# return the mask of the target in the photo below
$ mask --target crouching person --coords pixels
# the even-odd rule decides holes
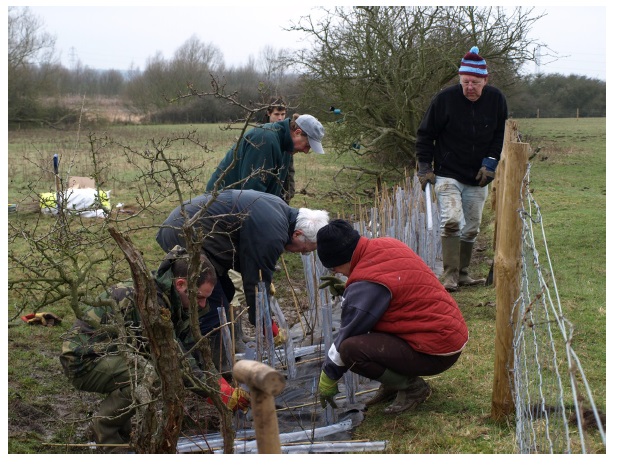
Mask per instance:
[[[85,308],[82,315],[65,336],[60,359],[66,375],[78,390],[107,394],[93,420],[92,426],[97,444],[124,444],[130,439],[131,419],[135,412],[133,400],[134,394],[131,384],[131,372],[137,371],[138,386],[136,390],[142,392],[158,382],[153,368],[147,357],[148,345],[142,334],[140,314],[135,306],[133,282],[116,285],[100,296],[101,302],[112,300],[116,302],[115,306],[92,306]],[[182,350],[187,352],[194,346],[189,317],[189,293],[196,292],[200,317],[208,311],[207,301],[217,282],[215,269],[205,256],[201,255],[201,269],[196,290],[189,290],[187,276],[189,256],[185,249],[178,246],[168,253],[155,274],[158,301],[161,308],[169,308],[176,338]],[[241,389],[230,387],[222,377],[219,382],[223,401],[233,411],[239,409],[246,411],[249,407],[249,395]],[[203,375],[203,365],[198,351],[192,351],[188,359],[194,374]],[[121,341],[118,324],[124,327],[128,341]],[[127,348],[129,343],[134,350],[130,354],[120,353]],[[195,391],[198,395],[207,396],[203,391]]]
[[[317,233],[317,250],[320,261],[327,268],[348,277],[344,286],[334,277],[325,277],[321,288],[329,287],[336,296],[342,292],[342,311],[340,328],[328,353],[320,376],[319,391],[322,407],[328,402],[334,405],[333,398],[338,391],[337,382],[347,370],[382,383],[380,388],[367,405],[395,399],[383,412],[395,414],[414,408],[430,396],[430,387],[422,377],[439,374],[450,368],[458,359],[468,339],[468,329],[456,302],[444,288],[432,271],[407,245],[396,239],[386,237],[371,239],[361,236],[345,220],[333,220]]]

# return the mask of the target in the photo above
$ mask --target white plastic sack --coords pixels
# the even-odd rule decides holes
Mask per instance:
[[[97,199],[97,191],[92,188],[85,188],[83,189],[69,189],[63,193],[63,200],[66,204],[66,208],[70,213],[77,214],[83,217],[90,218],[103,218],[105,215],[105,210],[96,207],[101,205],[110,211],[111,209],[110,195],[111,191],[99,191]],[[56,192],[52,193],[46,193],[40,194],[41,208],[42,212],[48,214],[58,214],[56,202]]]

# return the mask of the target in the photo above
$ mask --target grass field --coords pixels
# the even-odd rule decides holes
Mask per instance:
[[[535,197],[541,207],[564,314],[575,326],[573,345],[583,365],[599,409],[606,409],[606,119],[547,119],[519,120],[519,127],[525,142],[540,150],[532,161],[531,179]],[[493,287],[466,288],[455,295],[470,329],[470,341],[456,366],[446,372],[429,380],[434,391],[430,399],[416,410],[395,417],[383,415],[379,406],[370,408],[355,435],[360,440],[389,440],[391,453],[516,453],[514,419],[502,424],[490,419],[495,327],[495,291]],[[22,213],[9,215],[9,223],[25,217],[27,224],[35,224],[34,214],[22,214],[32,201],[27,192],[52,192],[54,184],[50,158],[60,152],[64,169],[71,167],[71,175],[89,176],[94,170],[89,152],[95,150],[103,161],[104,189],[111,189],[112,205],[123,203],[126,207],[136,207],[137,172],[129,166],[121,146],[158,147],[171,143],[165,154],[185,158],[195,169],[193,186],[183,186],[185,196],[201,193],[212,171],[233,140],[234,134],[213,125],[185,126],[110,127],[105,134],[90,135],[44,130],[10,131],[8,147],[8,202],[24,206]],[[92,412],[91,402],[99,397],[76,392],[63,377],[58,359],[61,335],[72,323],[73,316],[64,304],[49,308],[66,320],[60,328],[31,327],[14,318],[12,296],[9,292],[8,367],[8,444],[10,453],[87,452],[41,446],[45,442],[73,442],[87,412]],[[301,154],[295,158],[297,191],[291,205],[327,209],[333,217],[351,215],[359,198],[374,187],[374,177],[341,167],[356,165],[349,154],[338,157]],[[132,236],[152,266],[160,262],[160,252],[154,240],[154,230],[177,202],[177,197],[162,198],[154,208],[131,220],[137,225]],[[488,247],[472,263],[472,275],[487,276],[492,257],[492,213],[487,202],[480,242]],[[301,279],[300,258],[288,253],[285,257],[291,275]],[[275,283],[282,302],[292,302],[283,275]],[[188,131],[195,131],[195,137],[207,142],[207,148],[177,138]],[[390,184],[398,180],[396,173],[388,172],[383,175]],[[605,452],[593,436],[594,452]],[[45,226],[45,218],[36,227]]]

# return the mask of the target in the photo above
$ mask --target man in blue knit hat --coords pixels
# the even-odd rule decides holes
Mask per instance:
[[[459,83],[440,91],[433,99],[417,131],[416,152],[418,163],[417,175],[423,190],[428,183],[434,184],[440,211],[440,227],[444,269],[441,280],[445,288],[451,292],[457,291],[459,286],[483,284],[484,280],[471,278],[468,271],[474,243],[479,232],[483,209],[488,193],[488,185],[494,178],[504,140],[505,123],[508,114],[506,98],[500,90],[487,84],[488,76],[486,61],[480,56],[478,47],[474,46],[462,59],[459,69]]]

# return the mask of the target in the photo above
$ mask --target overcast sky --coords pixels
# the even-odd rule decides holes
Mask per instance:
[[[170,59],[178,48],[194,34],[203,42],[215,44],[222,51],[227,67],[246,64],[250,56],[257,60],[264,47],[271,46],[276,49],[301,47],[301,34],[283,30],[301,16],[316,13],[313,8],[302,2],[229,2],[223,5],[202,2],[194,6],[180,0],[173,6],[33,6],[37,3],[29,2],[31,10],[43,21],[46,31],[56,36],[56,47],[65,66],[70,67],[78,62],[91,68],[125,70],[131,67],[145,69],[146,62],[159,51],[165,59]],[[546,44],[562,58],[552,63],[544,58],[538,66],[531,64],[524,70],[530,73],[536,72],[586,75],[593,78],[606,80],[606,20],[610,6],[539,6],[535,12],[539,14],[546,12],[546,16],[537,22],[530,35]],[[89,5],[86,0],[75,5]],[[106,2],[113,5],[118,2]]]

